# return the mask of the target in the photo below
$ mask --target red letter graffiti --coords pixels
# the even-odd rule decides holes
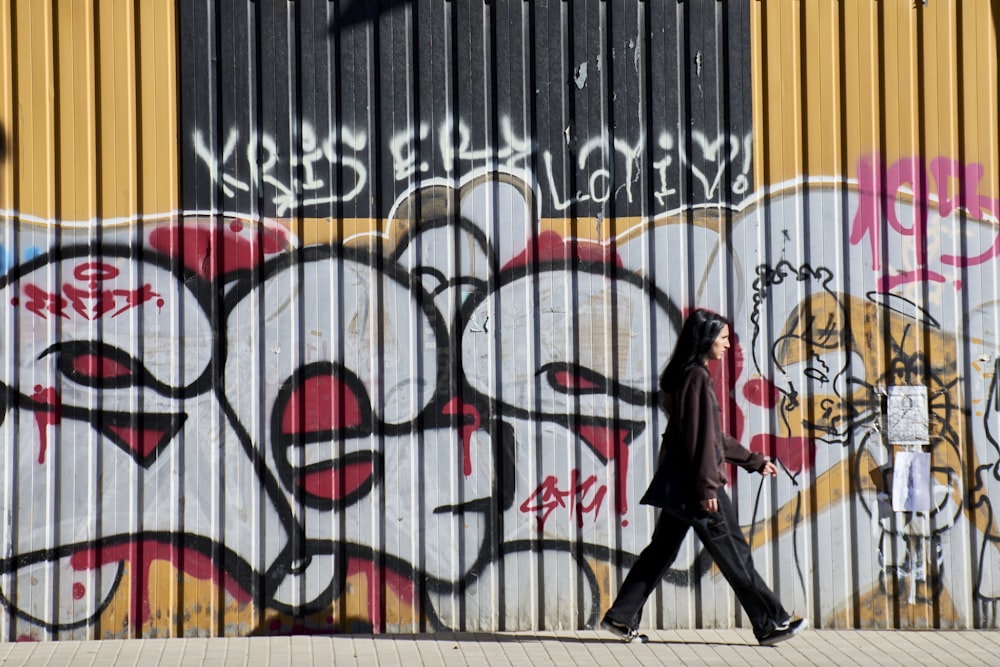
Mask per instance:
[[[89,320],[99,319],[110,312],[112,318],[157,298],[157,305],[163,306],[161,295],[153,291],[151,285],[147,284],[135,290],[122,289],[110,290],[99,290],[94,287],[96,280],[91,280],[87,288],[81,288],[68,283],[63,285],[62,290],[63,296],[47,292],[36,285],[30,283],[24,286],[24,294],[27,299],[25,308],[46,320],[46,313],[69,319],[66,309],[70,307],[81,316]],[[12,305],[18,305],[19,301],[16,297],[10,300]],[[88,279],[94,275],[87,275]]]
[[[83,282],[87,282],[92,289],[96,288],[99,281],[109,280],[117,277],[120,273],[116,267],[105,263],[88,262],[79,265],[75,267],[73,273],[76,280]]]
[[[28,283],[24,289],[24,293],[28,300],[24,307],[46,320],[45,311],[70,320],[70,316],[64,312],[68,304],[66,300],[57,295],[48,293],[35,285]],[[11,300],[12,305],[17,305],[18,301],[16,298]]]
[[[597,485],[597,475],[592,475],[581,483],[578,482],[579,472],[573,470],[567,490],[559,489],[559,480],[554,476],[547,476],[533,494],[520,505],[521,512],[526,513],[537,512],[538,531],[543,533],[545,522],[556,508],[568,508],[570,518],[576,514],[579,527],[583,527],[583,514],[593,513],[595,522],[607,492],[607,485]],[[571,504],[566,503],[571,498],[576,499]]]

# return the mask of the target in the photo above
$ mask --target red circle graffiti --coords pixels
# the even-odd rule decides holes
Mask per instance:
[[[74,600],[80,600],[84,598],[86,594],[86,590],[85,585],[79,582],[75,582],[72,587],[72,596]]]
[[[98,281],[110,280],[119,276],[120,272],[116,267],[109,264],[97,262],[86,262],[74,267],[74,278],[80,281],[87,281],[92,288],[96,286]]]
[[[769,409],[773,409],[777,404],[779,396],[779,392],[775,386],[769,380],[762,378],[757,378],[749,381],[744,385],[743,391],[745,396],[751,404]]]

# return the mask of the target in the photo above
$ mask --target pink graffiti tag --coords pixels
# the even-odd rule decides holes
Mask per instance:
[[[158,307],[165,305],[162,296],[154,291],[149,283],[137,289],[100,289],[101,282],[118,277],[120,271],[111,265],[93,262],[85,262],[76,266],[73,272],[74,278],[84,286],[78,286],[68,282],[62,285],[61,293],[51,293],[32,283],[25,284],[24,295],[27,299],[24,305],[26,309],[42,318],[47,319],[46,313],[70,320],[69,307],[87,320],[96,320],[109,313],[114,317],[155,299]],[[19,305],[20,300],[16,296],[10,300],[12,305]]]
[[[59,424],[61,420],[60,397],[56,390],[52,387],[44,388],[40,385],[36,385],[31,398],[40,404],[49,406],[49,410],[34,410],[34,415],[39,433],[40,441],[38,463],[44,465],[47,446],[47,426]]]
[[[947,158],[934,158],[927,169],[923,160],[916,157],[902,158],[887,168],[878,154],[860,158],[857,167],[860,200],[852,224],[850,243],[856,246],[867,237],[872,256],[872,269],[882,271],[882,222],[884,218],[889,230],[901,237],[912,237],[916,246],[916,269],[882,276],[877,284],[882,291],[889,290],[902,284],[917,282],[945,282],[945,276],[927,267],[931,260],[936,259],[943,265],[963,267],[978,265],[1000,256],[1000,233],[994,242],[977,255],[969,256],[942,254],[936,258],[929,257],[927,225],[932,193],[928,172],[933,179],[939,214],[944,218],[960,208],[967,210],[973,218],[981,220],[988,216],[1000,218],[1000,201],[979,194],[978,189],[985,170],[980,164],[965,165]],[[905,185],[912,192],[914,215],[912,225],[907,226],[898,218],[897,205]],[[958,191],[952,191],[952,184],[958,184]]]
[[[561,489],[558,478],[551,475],[547,476],[532,495],[527,498],[520,506],[521,513],[537,513],[538,531],[543,533],[545,523],[553,511],[560,508],[568,509],[570,518],[576,515],[579,527],[583,527],[584,514],[593,513],[595,522],[608,490],[606,485],[597,485],[597,475],[588,476],[582,483],[578,481],[580,475],[579,471],[572,471],[568,486],[565,490]],[[572,498],[574,502],[567,502]]]

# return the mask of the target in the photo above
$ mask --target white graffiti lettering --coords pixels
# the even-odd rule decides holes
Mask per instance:
[[[194,155],[207,167],[213,183],[219,185],[228,199],[263,185],[274,190],[271,199],[280,217],[300,207],[357,200],[368,184],[368,165],[358,153],[368,148],[367,134],[343,127],[322,139],[311,124],[303,122],[295,151],[287,152],[272,134],[250,135],[243,152],[247,169],[239,169],[240,131],[230,130],[219,154],[207,144],[202,131],[193,132]],[[458,176],[469,170],[486,166],[501,166],[511,170],[526,170],[535,151],[535,141],[517,130],[511,116],[502,116],[497,124],[497,145],[476,141],[468,123],[448,117],[435,128],[425,122],[396,131],[386,142],[395,181],[404,181],[431,172],[435,163],[447,176]],[[558,212],[586,202],[604,204],[613,199],[632,205],[637,200],[633,185],[641,180],[646,140],[642,135],[633,140],[613,136],[609,130],[579,141],[570,173],[557,174],[557,156],[549,148],[540,152],[550,209]],[[752,161],[752,134],[720,134],[714,137],[695,129],[686,142],[663,130],[653,144],[654,197],[658,206],[681,205],[676,179],[683,177],[671,170],[689,171],[697,189],[687,199],[717,200],[727,171],[734,175],[729,190],[736,196],[749,192]],[[340,189],[323,177],[324,166],[339,165],[348,175]],[[586,184],[582,189],[567,194],[566,183]],[[421,150],[422,144],[433,142],[434,149]],[[567,130],[567,143],[573,143]]]
[[[364,162],[355,155],[367,147],[367,134],[344,127],[321,140],[311,124],[302,122],[299,149],[284,157],[275,138],[267,133],[249,135],[244,153],[247,177],[241,178],[233,173],[240,173],[237,150],[240,140],[239,130],[231,128],[219,156],[207,145],[201,131],[195,130],[192,138],[195,154],[207,168],[212,182],[220,185],[226,198],[235,198],[237,191],[250,192],[264,183],[277,191],[271,201],[275,205],[277,216],[283,216],[299,207],[355,200],[368,183],[368,170]],[[343,191],[335,191],[336,183],[327,184],[319,175],[325,165],[341,165],[345,173]]]

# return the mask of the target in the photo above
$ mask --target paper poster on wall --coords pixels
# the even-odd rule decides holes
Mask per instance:
[[[887,413],[887,433],[888,441],[892,444],[929,444],[929,435],[927,390],[925,386],[890,386],[888,390]]]
[[[892,478],[892,498],[893,512],[929,512],[931,508],[930,495],[931,486],[930,471],[930,453],[919,451],[902,451],[896,453]]]

